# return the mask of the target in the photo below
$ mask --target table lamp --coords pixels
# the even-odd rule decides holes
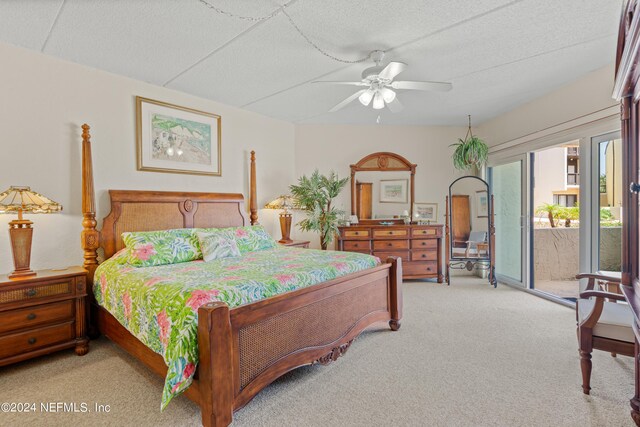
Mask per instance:
[[[7,214],[17,214],[19,219],[9,222],[9,230],[14,266],[15,270],[7,276],[13,278],[36,275],[36,273],[30,269],[30,261],[33,229],[32,226],[33,222],[28,220],[23,219],[23,213],[52,213],[62,211],[62,206],[44,196],[33,191],[28,187],[11,186],[8,190],[0,193],[0,213]]]
[[[294,206],[294,198],[289,195],[282,195],[265,205],[265,209],[282,209],[283,211],[279,214],[282,238],[278,243],[290,243],[293,241],[290,237],[292,218],[290,211]]]

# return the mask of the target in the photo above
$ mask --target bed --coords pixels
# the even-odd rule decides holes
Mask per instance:
[[[184,391],[184,395],[200,406],[203,426],[227,426],[232,422],[233,412],[243,407],[261,390],[283,374],[300,366],[311,364],[328,364],[345,354],[355,338],[373,323],[388,322],[391,330],[398,331],[402,315],[402,268],[400,259],[391,256],[378,265],[330,280],[231,308],[223,302],[211,302],[197,308],[197,348],[199,361],[191,386]],[[111,213],[104,219],[101,231],[97,230],[89,125],[82,125],[82,188],[83,230],[81,236],[85,267],[88,273],[90,331],[104,335],[163,377],[167,375],[167,366],[162,356],[149,348],[127,330],[113,315],[97,304],[93,290],[94,274],[98,266],[98,250],[102,250],[107,260],[123,248],[122,233],[129,232],[186,228],[220,228],[253,225],[258,224],[255,152],[250,153],[250,216],[246,212],[242,194],[116,190],[109,190]]]

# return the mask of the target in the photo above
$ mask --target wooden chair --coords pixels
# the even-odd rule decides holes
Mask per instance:
[[[583,383],[582,387],[585,394],[590,394],[590,380],[592,367],[591,354],[593,349],[610,352],[614,358],[618,353],[627,356],[634,356],[635,337],[632,329],[633,317],[632,312],[627,304],[617,304],[618,301],[625,301],[624,297],[619,293],[621,280],[617,275],[589,274],[577,274],[576,279],[589,279],[585,291],[581,292],[576,304],[577,334]],[[594,289],[598,284],[598,290]]]

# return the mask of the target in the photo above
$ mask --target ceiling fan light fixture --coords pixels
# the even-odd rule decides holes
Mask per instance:
[[[373,109],[379,110],[384,108],[385,104],[383,97],[380,93],[381,92],[377,91],[373,99]]]
[[[396,97],[396,93],[392,90],[388,88],[385,87],[380,90],[380,92],[382,95],[384,102],[389,103],[393,102]]]
[[[362,93],[359,97],[359,101],[360,101],[362,105],[367,106],[370,104],[374,96],[374,91],[370,89],[368,89],[368,90]]]

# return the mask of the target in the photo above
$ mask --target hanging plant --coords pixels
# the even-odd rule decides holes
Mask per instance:
[[[480,168],[487,162],[488,156],[488,147],[484,141],[472,134],[471,125],[471,117],[469,114],[469,124],[467,133],[464,140],[459,138],[459,142],[451,145],[455,149],[452,156],[454,167],[460,170],[466,170],[474,168],[472,167]]]

